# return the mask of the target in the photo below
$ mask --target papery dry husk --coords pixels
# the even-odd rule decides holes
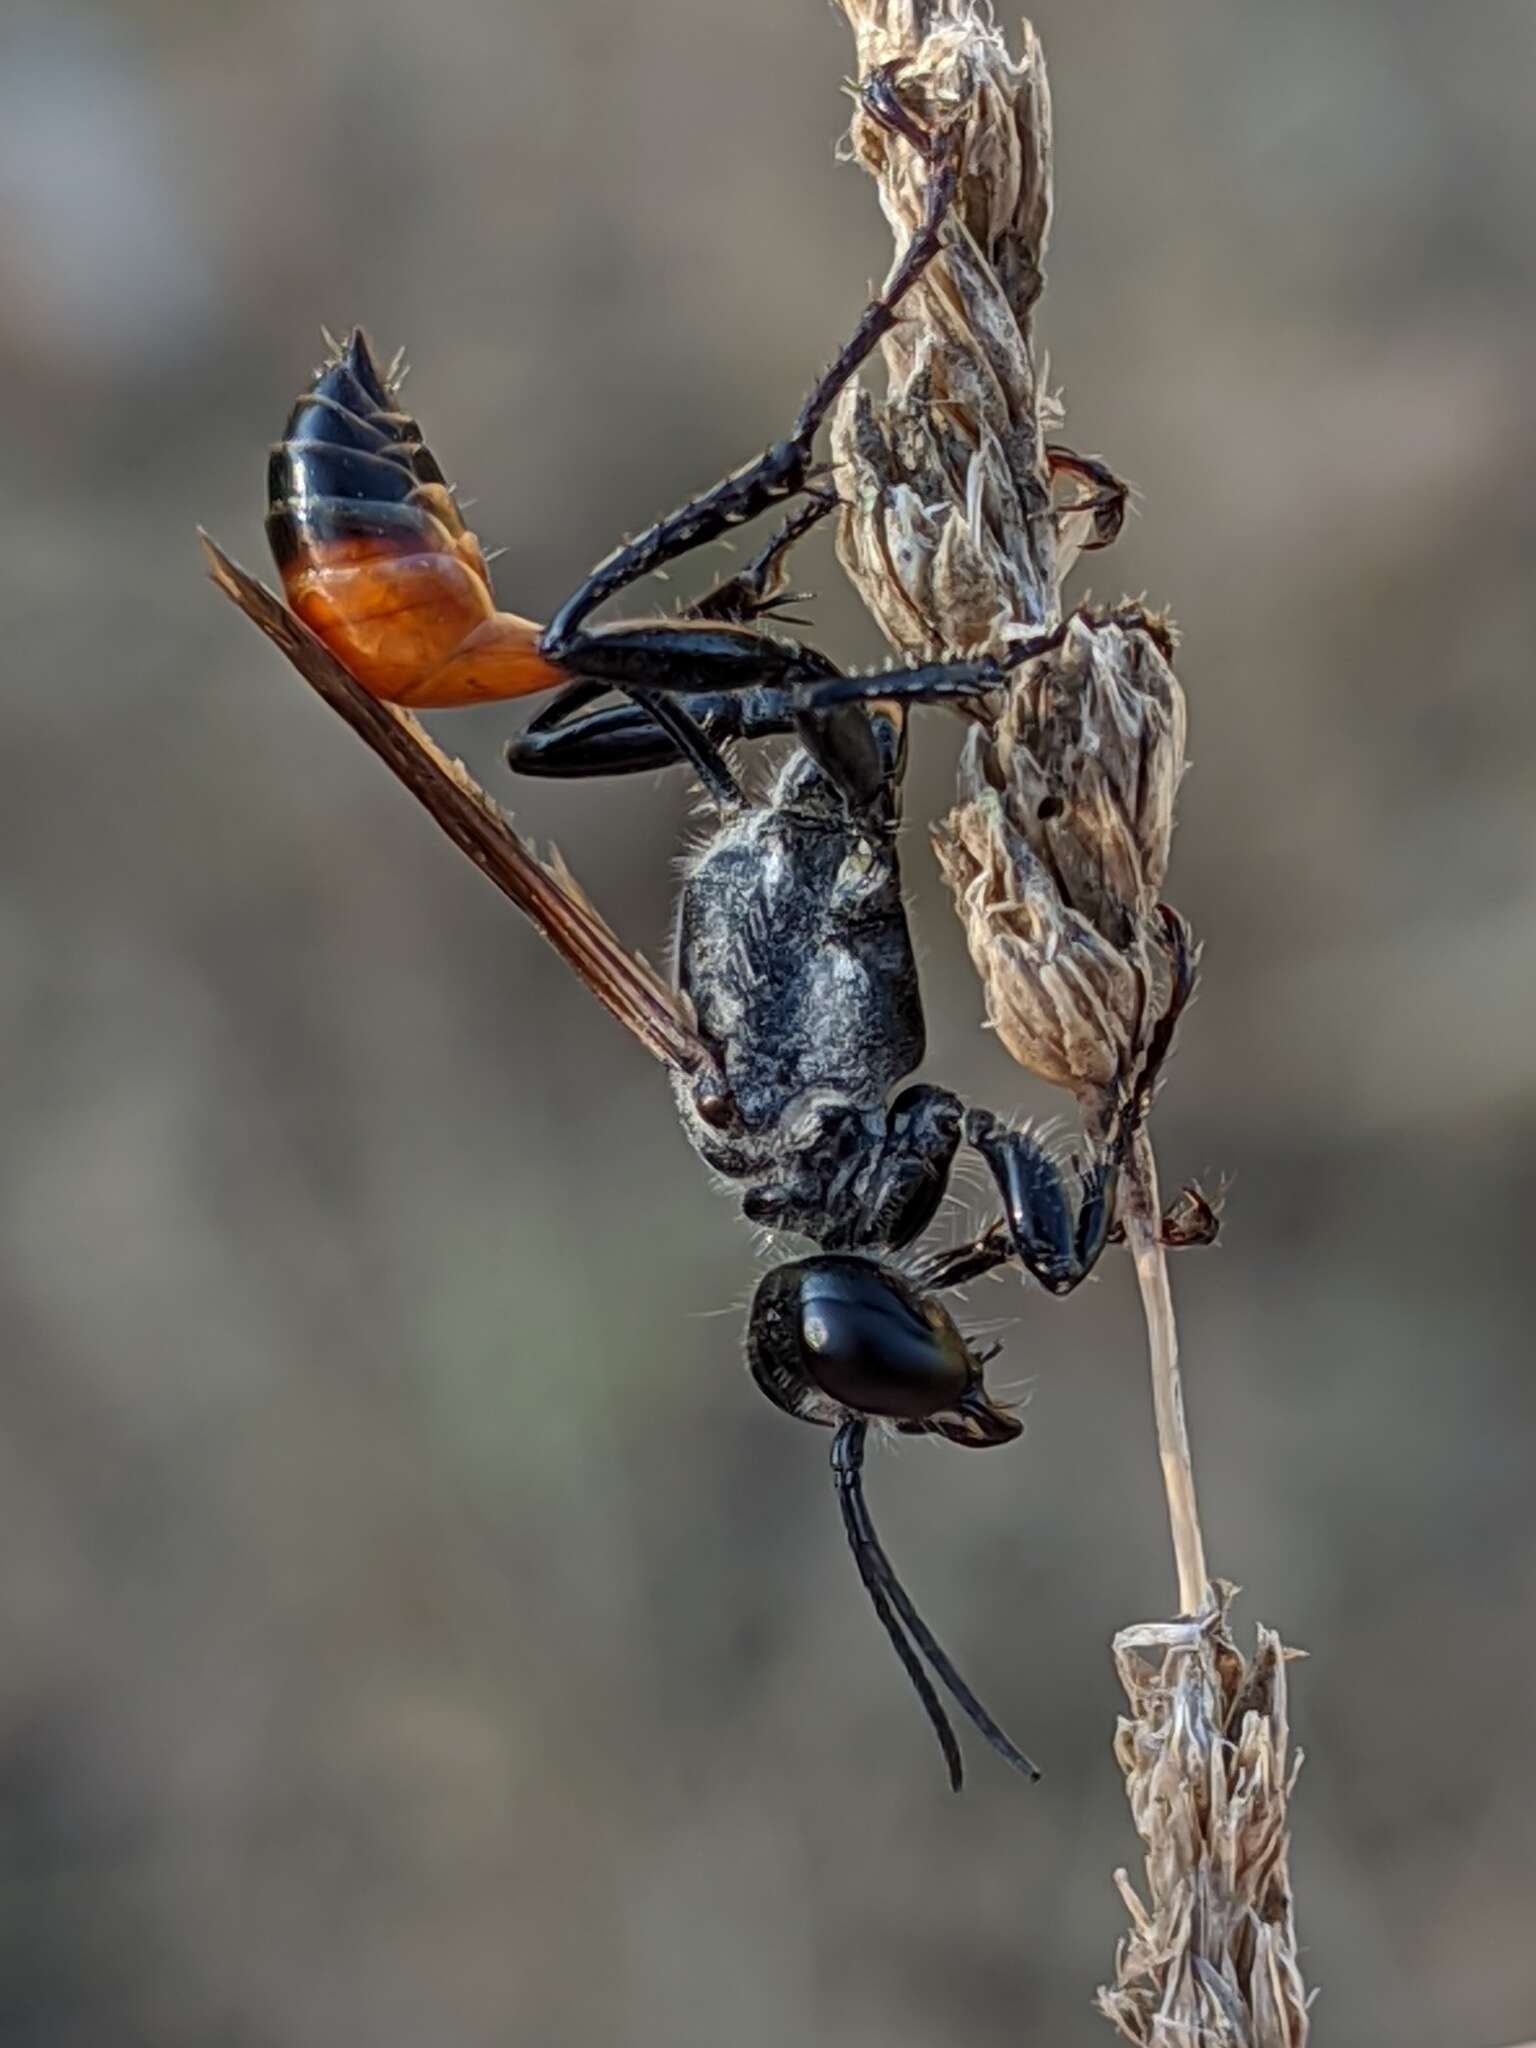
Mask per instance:
[[[1061,520],[1053,507],[1044,436],[1060,415],[1040,390],[1029,313],[1041,290],[1051,208],[1049,91],[1038,41],[1025,23],[1022,55],[1015,61],[1001,33],[977,13],[910,0],[841,0],[856,35],[861,76],[883,64],[899,62],[901,96],[931,126],[962,121],[965,168],[943,258],[910,293],[901,323],[882,346],[889,386],[878,402],[860,385],[845,393],[832,422],[832,447],[845,503],[838,537],[839,558],[895,648],[912,660],[987,649],[1009,623],[1052,624],[1059,582],[1089,528],[1081,518]],[[854,154],[877,179],[881,205],[901,242],[922,219],[926,168],[913,150],[860,109],[851,129]]]
[[[1066,903],[1051,871],[1011,825],[1000,793],[985,788],[934,829],[933,844],[963,923],[971,957],[982,984],[989,1023],[1014,1059],[1044,1080],[1091,1102],[1108,1093],[1133,1063],[1130,1049],[1145,1011],[1146,974],[1122,947],[1105,940],[1088,920]]]
[[[985,995],[988,1019],[1014,1059],[1041,1078],[1086,1097],[1138,1068],[1145,1041],[1166,1003],[1170,980],[1158,904],[1171,850],[1175,797],[1184,769],[1185,699],[1164,652],[1162,623],[1129,611],[1102,620],[1080,615],[1069,622],[1060,647],[1020,668],[993,727],[974,727],[961,756],[957,805],[932,833]]]
[[[1145,1902],[1122,1869],[1115,1877],[1130,1914],[1132,1930],[1117,1952],[1115,1984],[1099,1991],[1098,2007],[1137,2048],[1171,2048],[1171,2044],[1229,2044],[1233,2048],[1304,2048],[1309,2027],[1307,1995],[1299,1972],[1288,1856],[1287,1801],[1302,1759],[1289,1748],[1285,1650],[1274,1633],[1260,1627],[1255,1657],[1245,1663],[1227,1631],[1227,1607],[1234,1589],[1222,1585],[1219,1605],[1198,1620],[1128,1629],[1115,1636],[1113,1656],[1132,1711],[1118,1721],[1115,1745],[1135,1824],[1145,1847]]]
[[[1080,613],[1069,622],[1060,648],[1025,665],[1014,680],[992,733],[973,732],[959,769],[962,802],[990,785],[1005,792],[1011,822],[1062,883],[1064,895],[1108,937],[1114,938],[1126,913],[1150,915],[1162,893],[1170,859],[1176,796],[1185,768],[1185,696],[1160,643],[1163,622],[1129,610],[1103,619]]]

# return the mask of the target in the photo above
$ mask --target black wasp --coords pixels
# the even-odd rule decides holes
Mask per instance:
[[[585,580],[546,628],[496,609],[485,562],[415,421],[397,408],[395,385],[356,330],[296,404],[269,466],[268,533],[292,614],[374,699],[429,709],[559,689],[507,752],[519,773],[597,776],[688,762],[712,802],[715,824],[688,864],[679,907],[676,990],[661,990],[574,892],[556,915],[532,909],[546,934],[652,1050],[668,1059],[685,1132],[707,1165],[741,1187],[744,1215],[818,1247],[767,1272],[751,1304],[746,1350],[753,1379],[781,1410],[833,1430],[832,1463],[843,1520],[861,1578],[960,1786],[961,1753],[929,1670],[999,1754],[1028,1776],[1035,1769],[967,1687],[902,1588],[871,1524],[861,1473],[870,1422],[975,1448],[1011,1441],[1021,1424],[986,1392],[983,1357],[963,1337],[938,1294],[1016,1258],[1053,1294],[1067,1294],[1092,1268],[1112,1232],[1118,1171],[1194,982],[1193,953],[1181,919],[1164,912],[1166,994],[1142,1071],[1126,1075],[1105,1133],[1071,1179],[1033,1137],[931,1085],[902,1086],[924,1056],[925,1028],[896,850],[910,703],[977,704],[1052,638],[1023,643],[1001,656],[846,677],[818,651],[761,626],[782,606],[789,548],[837,503],[813,462],[814,436],[838,393],[894,323],[901,298],[938,252],[960,168],[954,137],[928,138],[877,75],[865,103],[931,159],[927,215],[887,283],[803,406],[790,437],[618,550]],[[756,559],[681,616],[585,627],[592,610],[657,569],[790,499],[804,498]],[[910,1249],[935,1217],[962,1140],[986,1161],[1003,1213],[971,1244],[922,1255]],[[732,741],[789,734],[797,741],[760,802],[748,798],[721,747]],[[1124,492],[1101,466],[1058,449],[1055,467],[1094,485],[1098,544],[1114,536]],[[266,615],[231,571],[230,588],[303,667],[290,618]]]

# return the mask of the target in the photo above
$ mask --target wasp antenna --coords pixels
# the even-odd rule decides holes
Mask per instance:
[[[954,1731],[928,1676],[887,1597],[882,1566],[890,1572],[874,1534],[862,1496],[860,1475],[867,1424],[860,1418],[843,1423],[833,1444],[832,1464],[844,1526],[859,1574],[877,1615],[921,1703],[943,1753],[952,1791],[961,1791],[964,1779],[963,1761]]]
[[[864,1499],[861,1478],[866,1424],[858,1418],[843,1424],[833,1444],[833,1464],[846,1528],[860,1573],[892,1640],[897,1642],[896,1621],[902,1624],[934,1673],[994,1751],[1021,1774],[1034,1781],[1041,1776],[1037,1767],[1008,1737],[964,1681],[903,1588],[878,1539]],[[898,1654],[912,1677],[908,1654],[913,1646],[902,1637]],[[917,1688],[926,1708],[933,1693],[925,1683]],[[886,1609],[894,1609],[894,1621],[885,1620]],[[952,1764],[951,1782],[959,1788]]]
[[[892,1603],[936,1675],[980,1733],[997,1754],[1030,1781],[1039,1780],[1040,1770],[991,1716],[961,1676],[918,1613],[879,1546],[870,1527],[869,1536],[884,1573],[884,1583]]]

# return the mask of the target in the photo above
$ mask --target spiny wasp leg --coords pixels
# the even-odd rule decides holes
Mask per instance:
[[[1063,1169],[1029,1132],[1008,1127],[988,1110],[972,1109],[966,1115],[966,1139],[987,1163],[1002,1197],[1005,1217],[1015,1252],[1025,1267],[1048,1292],[1062,1297],[1086,1279],[1104,1248],[1114,1217],[1115,1187],[1124,1150],[1123,1139],[1095,1159],[1081,1175],[1076,1195],[1070,1193]]]
[[[719,811],[727,812],[746,807],[748,799],[709,733],[666,691],[634,687],[628,691],[635,706],[648,716],[692,768],[700,784]]]
[[[1088,487],[1088,494],[1074,502],[1061,504],[1057,509],[1058,518],[1085,515],[1092,519],[1091,536],[1081,544],[1082,552],[1098,551],[1112,545],[1123,529],[1127,505],[1131,492],[1130,486],[1100,459],[1083,455],[1060,444],[1047,444],[1045,451],[1047,467],[1052,480],[1064,475]]]
[[[657,716],[651,703],[635,691],[630,704],[588,709],[612,687],[607,681],[589,679],[567,685],[505,747],[505,758],[514,772],[532,776],[577,779],[664,769],[688,760],[697,766],[700,738],[712,749],[706,788],[722,788],[715,772],[721,746],[736,740],[785,736],[796,730],[796,710],[783,692],[752,685],[742,689],[669,692],[675,714],[671,720]],[[698,621],[749,626],[789,602],[787,560],[795,545],[837,508],[837,497],[829,490],[818,490],[783,521],[754,558],[678,614],[679,622]]]
[[[784,604],[799,601],[787,592],[789,554],[798,543],[838,507],[839,499],[831,488],[815,488],[808,495],[807,502],[789,514],[754,558],[680,613],[681,617],[750,625],[765,616],[779,615]]]

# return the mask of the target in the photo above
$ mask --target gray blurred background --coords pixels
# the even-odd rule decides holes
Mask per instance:
[[[871,1491],[894,1555],[978,1688],[1048,1768],[1028,1790],[981,1753],[956,1801],[844,1554],[820,1439],[769,1410],[739,1367],[739,1311],[756,1275],[750,1237],[686,1150],[661,1076],[201,577],[194,522],[260,568],[263,458],[330,322],[411,344],[411,399],[500,562],[503,601],[542,617],[607,546],[775,435],[889,258],[871,187],[835,161],[846,31],[821,0],[271,1],[259,8],[9,0],[0,37],[0,371],[4,372],[3,1241],[0,1245],[0,2042],[11,2048],[589,2043],[894,2048],[1107,2040],[1089,2005],[1123,1923],[1110,1872],[1136,1852],[1111,1758],[1110,1634],[1174,1601],[1134,1293],[1123,1259],[1065,1308],[994,1286],[972,1307],[1011,1322],[999,1376],[1031,1386],[1027,1439],[990,1460],[919,1445],[875,1462]],[[1171,892],[1207,941],[1206,980],[1156,1120],[1165,1175],[1232,1179],[1224,1244],[1176,1273],[1212,1563],[1298,1645],[1295,1882],[1320,2040],[1497,2048],[1536,2026],[1536,1546],[1531,1485],[1536,933],[1532,631],[1535,10],[1528,1],[1039,0],[1058,109],[1059,210],[1043,325],[1075,438],[1139,482],[1144,512],[1092,581],[1168,602],[1184,626],[1193,747]],[[625,935],[660,950],[687,798],[665,780],[512,792],[521,824],[559,843]],[[909,850],[938,1078],[1000,1108],[1051,1109],[979,1030],[979,998],[919,830]],[[809,559],[822,642],[852,661],[881,651],[823,551]],[[958,728],[923,720],[910,815],[944,806]],[[510,714],[439,722],[494,790]]]

